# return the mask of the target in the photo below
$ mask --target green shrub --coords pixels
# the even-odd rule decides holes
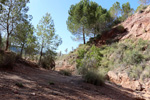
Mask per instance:
[[[144,10],[148,7],[141,4],[142,5],[138,6],[135,12],[139,12],[140,13],[144,12]]]
[[[128,70],[129,71],[128,73],[131,78],[140,79],[142,76],[142,79],[146,78],[149,74],[150,75],[147,71],[143,71],[146,70],[143,68],[147,68],[146,65],[150,59],[150,52],[149,54],[150,46],[150,42],[141,39],[137,40],[131,39],[133,40],[126,39],[128,40],[122,41],[119,43],[115,43],[109,46],[110,47],[106,47],[100,52],[104,55],[101,61],[101,65],[100,68],[105,70],[107,71],[111,70],[116,69],[119,67],[122,69],[127,69],[125,68],[129,67]],[[121,68],[122,67],[124,68]]]
[[[84,56],[86,52],[85,50],[79,50],[78,52],[78,56],[79,60],[80,58],[84,58]]]
[[[80,66],[77,70],[78,74],[83,75],[84,75],[88,72],[88,68],[85,66],[81,67]]]
[[[86,51],[82,49],[78,51],[78,54],[76,62],[77,62],[77,67],[78,69],[81,65],[82,67],[82,60],[84,57],[87,51]]]
[[[45,59],[42,59],[41,64],[43,68],[48,69],[50,69],[48,68],[51,66],[47,65],[47,63]]]
[[[22,59],[20,55],[21,54],[17,54],[15,58],[16,62],[21,59]]]
[[[59,72],[61,75],[70,76],[72,75],[71,70],[66,69],[64,70],[60,70]]]
[[[18,83],[14,84],[20,88],[23,88],[25,86],[21,83],[17,82]]]
[[[80,59],[78,58],[77,63],[79,63],[78,61],[81,61],[79,62],[81,63],[76,65],[81,65],[77,67],[78,73],[82,75],[85,81],[85,82],[90,83],[96,85],[102,85],[104,82],[104,76],[101,76],[103,75],[98,73],[100,72],[95,70],[98,70],[99,64],[100,66],[100,61],[101,61],[103,56],[100,52],[100,49],[94,46],[92,46],[85,54],[84,52],[84,57],[83,55]]]
[[[50,69],[55,70],[55,61],[56,53],[53,51],[49,49],[50,50],[47,50],[43,57],[41,61],[41,66],[46,69]]]
[[[0,68],[8,69],[12,69],[13,67],[14,62],[15,64],[16,58],[16,54],[12,52],[8,52],[0,51]]]
[[[143,80],[147,78],[150,78],[150,67],[147,65],[146,64],[144,69],[143,67],[144,71],[143,69],[141,76],[140,74],[140,79]]]
[[[55,61],[53,59],[49,59],[46,58],[42,59],[41,64],[42,67],[46,69],[50,69],[55,70]]]
[[[98,63],[99,61],[95,59],[97,58],[92,57],[88,57],[86,58],[85,56],[85,58],[81,60],[81,66],[80,66],[77,68],[78,72],[78,74],[85,75],[87,71],[88,72],[90,70],[94,70],[98,69]]]
[[[139,51],[135,51],[127,50],[124,54],[123,62],[124,62],[128,64],[132,64],[133,65],[141,63],[144,58],[142,54],[141,55]]]
[[[135,66],[131,67],[129,75],[131,79],[132,78],[139,79],[141,74],[142,74],[143,71],[142,66]]]
[[[77,68],[83,67],[83,66],[96,68],[100,65],[99,62],[100,61],[102,56],[103,56],[100,52],[99,48],[97,48],[97,47],[93,45],[88,51],[82,50],[78,51],[78,57],[76,61],[77,65]]]
[[[116,27],[119,32],[124,32],[125,29],[124,28],[122,25],[120,25]]]
[[[84,75],[83,76],[83,77],[85,81],[85,82],[90,83],[96,85],[103,85],[104,83],[104,76],[95,71],[89,71]]]
[[[149,67],[147,67],[150,63],[150,41],[146,41],[141,39],[127,39],[125,40],[108,45],[105,45],[99,48],[98,48],[94,46],[89,47],[91,48],[85,49],[84,48],[80,49],[78,47],[77,52],[78,52],[77,54],[78,56],[76,60],[78,73],[82,75],[83,76],[85,76],[89,71],[98,70],[98,72],[103,73],[104,77],[106,75],[108,71],[118,69],[118,68],[122,70],[126,71],[131,78],[140,79],[142,79],[149,78],[150,74],[150,72]],[[83,45],[80,48],[85,46]]]

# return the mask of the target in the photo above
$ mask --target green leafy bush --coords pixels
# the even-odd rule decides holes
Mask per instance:
[[[60,70],[59,72],[61,75],[70,76],[72,75],[71,70],[66,69],[64,70]]]
[[[140,79],[143,80],[147,78],[150,78],[150,67],[147,65],[145,65],[145,67],[141,75],[140,74]]]
[[[97,71],[100,65],[100,61],[102,60],[103,55],[100,51],[100,49],[93,45],[91,48],[86,51],[82,50],[78,51],[78,55],[77,60],[76,59],[78,73],[82,75],[85,81],[85,82],[90,83],[96,85],[102,85],[104,83],[104,79],[105,77],[100,74],[99,75],[99,71]]]
[[[76,58],[77,68],[78,68],[83,65],[82,62],[83,57],[84,58],[86,53],[87,53],[88,50],[84,48],[85,49],[80,48],[77,52],[77,60]]]
[[[130,70],[129,77],[130,75],[130,78],[140,79],[140,75],[141,75],[143,71],[142,67],[138,65],[139,66],[132,66]]]
[[[46,69],[50,69],[54,70],[55,68],[55,63],[53,59],[47,59],[50,57],[44,57],[41,62],[41,66]]]
[[[85,66],[89,67],[89,66],[97,68],[99,65],[99,59],[100,61],[102,56],[103,56],[100,52],[99,48],[97,48],[97,47],[93,45],[88,51],[82,50],[78,51],[78,57],[77,58],[79,59],[76,60],[77,64],[77,68]],[[91,63],[94,65],[85,65],[87,64],[91,64]]]
[[[96,85],[103,85],[104,83],[104,76],[99,73],[95,71],[87,71],[83,76],[83,77],[85,81],[85,82],[90,83]]]
[[[124,28],[122,25],[120,25],[116,27],[119,32],[124,32],[125,29]]]
[[[56,53],[55,52],[51,50],[47,50],[45,54],[44,53],[44,57],[43,57],[41,62],[41,66],[46,69],[50,69],[55,70],[55,61]]]
[[[16,54],[12,52],[5,52],[1,50],[0,53],[0,68],[8,69],[12,69],[13,67],[13,65],[16,60]]]
[[[127,64],[134,65],[141,63],[144,58],[142,55],[142,53],[141,55],[139,51],[134,51],[128,50],[126,51],[125,52],[123,56],[123,62]]]

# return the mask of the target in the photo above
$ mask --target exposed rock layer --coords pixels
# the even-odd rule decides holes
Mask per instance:
[[[122,25],[125,29],[126,30],[119,32],[121,31],[118,31],[116,27],[114,28],[110,31],[106,33],[99,38],[95,41],[94,41],[98,47],[99,46],[100,46],[107,43],[107,41],[112,40],[113,40],[117,41],[126,39],[131,38],[137,38],[137,39],[141,38],[145,40],[150,40],[150,6],[148,6],[145,10],[137,12],[137,13],[131,16],[126,20],[119,25]]]
[[[125,88],[130,89],[133,91],[133,94],[141,98],[148,100],[150,99],[150,80],[146,81],[143,82],[143,81],[138,80],[130,79],[127,73],[123,71],[123,72],[110,71],[108,72],[108,76],[110,80],[110,81],[118,85],[120,85]]]
[[[128,32],[123,38],[124,39],[131,37],[140,38],[144,39],[145,40],[150,40],[150,5],[146,10],[142,12],[138,12],[135,14],[131,16],[125,21],[121,24],[125,27],[123,28],[126,28]]]

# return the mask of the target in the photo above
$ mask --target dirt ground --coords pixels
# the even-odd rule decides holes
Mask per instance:
[[[125,92],[120,89],[116,88],[109,84],[107,84],[103,86],[93,86],[95,85],[85,83],[80,76],[63,76],[58,73],[59,72],[45,70],[43,69],[33,68],[20,64],[16,64],[12,72],[4,72],[0,71],[0,100],[134,100]],[[20,87],[20,88],[15,84],[17,83],[21,83],[25,87]]]

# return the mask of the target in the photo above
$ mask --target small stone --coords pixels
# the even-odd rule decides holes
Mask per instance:
[[[30,93],[35,96],[37,94],[34,93]]]

